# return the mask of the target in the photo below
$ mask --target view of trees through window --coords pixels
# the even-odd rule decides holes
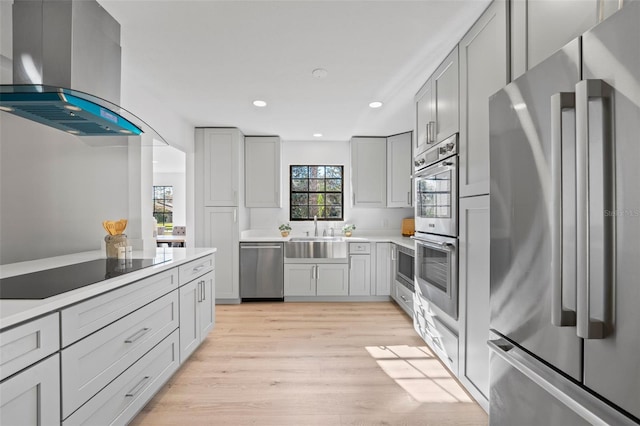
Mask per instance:
[[[315,165],[291,165],[290,170],[290,220],[311,220],[315,215],[320,220],[333,220],[338,221],[343,220],[343,166]]]
[[[172,227],[173,219],[173,186],[153,186],[153,215],[157,221],[159,226],[164,226],[170,228]]]

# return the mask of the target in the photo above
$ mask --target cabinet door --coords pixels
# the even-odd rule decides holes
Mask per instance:
[[[458,47],[456,47],[436,70],[432,77],[433,83],[434,107],[435,119],[436,123],[435,130],[435,139],[436,143],[441,141],[459,131],[459,70]]]
[[[374,137],[369,138],[361,137],[356,137],[351,139],[351,154],[352,176],[351,180],[352,190],[352,201],[354,206],[363,207],[386,207],[386,138]]]
[[[263,137],[247,136],[245,139],[245,207],[268,207],[281,208],[281,145],[280,138],[276,136]]]
[[[387,138],[387,207],[412,207],[412,180],[411,176],[413,171],[412,154],[411,148],[412,138],[412,132],[408,132],[397,135],[391,136]]]
[[[60,405],[60,378],[59,355],[56,354],[8,379],[0,384],[0,425],[19,425],[23,426],[34,425],[59,425],[61,420]]]
[[[208,206],[238,206],[239,168],[240,147],[242,136],[238,129],[228,128],[207,128],[196,130],[196,152],[203,156],[203,205]]]
[[[216,291],[215,296],[216,300],[230,299],[235,300],[239,300],[239,234],[237,220],[237,208],[231,207],[205,208],[204,241],[205,247],[217,247],[215,273]]]
[[[180,335],[180,363],[184,362],[198,346],[200,342],[200,319],[198,307],[199,303],[199,292],[201,279],[197,279],[186,284],[179,289],[180,307],[179,317],[180,319],[180,325],[179,329]]]
[[[375,295],[382,296],[387,296],[391,294],[392,273],[391,264],[391,251],[392,243],[377,243],[375,252],[376,254],[376,263],[375,268],[376,272],[375,277]]]
[[[359,295],[357,296],[366,295],[370,295],[371,289],[371,274],[370,270],[371,266],[371,262],[370,255],[352,255],[350,258],[349,287],[349,295]]]
[[[581,0],[567,1],[545,0],[512,1],[511,26],[512,80],[541,62],[570,41],[579,36],[629,2],[620,2],[616,0]]]
[[[461,350],[460,375],[462,380],[474,386],[466,386],[480,402],[484,399],[485,405],[489,395],[489,363],[490,353],[486,343],[489,339],[489,322],[490,318],[489,301],[490,290],[489,269],[490,228],[489,215],[489,195],[477,197],[465,198],[460,199],[459,258],[460,312],[460,332]]]
[[[316,266],[317,294],[319,296],[340,296],[349,294],[349,275],[348,264],[320,264]]]
[[[316,296],[316,265],[312,264],[284,264],[284,296]]]
[[[489,115],[488,100],[490,96],[508,83],[507,32],[507,3],[502,0],[495,0],[459,43],[460,63],[460,101],[462,106],[460,110],[459,171],[459,183],[460,197],[489,193]]]
[[[415,96],[416,110],[416,125],[413,149],[415,155],[427,149],[429,145],[434,143],[434,135],[431,130],[435,123],[433,88],[432,80],[429,78]]]
[[[199,307],[199,335],[200,341],[204,340],[209,333],[213,329],[215,322],[215,277],[213,271],[196,280],[200,283],[201,289],[201,294]]]

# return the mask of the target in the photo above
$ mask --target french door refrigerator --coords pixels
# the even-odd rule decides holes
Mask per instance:
[[[640,2],[634,1],[492,96],[490,100],[491,318],[490,425],[527,425],[640,424]]]

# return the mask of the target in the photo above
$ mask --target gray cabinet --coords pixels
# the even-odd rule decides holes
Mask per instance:
[[[348,296],[349,288],[348,264],[314,264],[294,263],[294,264],[284,264],[284,297],[313,296]]]
[[[413,172],[412,151],[412,131],[387,137],[387,207],[412,207],[412,180],[411,176]]]
[[[180,287],[179,291],[180,303],[180,363],[184,362],[201,343],[213,327],[215,321],[214,292],[215,287],[214,282],[215,280],[213,272],[209,272],[204,275],[195,279]]]
[[[245,136],[245,207],[262,207],[281,208],[281,142],[279,136]]]
[[[238,206],[240,183],[239,179],[241,168],[243,136],[238,129],[230,128],[197,128],[195,135],[196,165],[196,188],[197,195],[202,197],[203,206]]]
[[[460,105],[459,172],[459,189],[461,197],[489,193],[489,115],[488,100],[491,95],[508,83],[508,48],[507,1],[495,0],[472,27],[459,44],[460,66]]]
[[[217,247],[215,276],[216,278],[216,289],[215,298],[217,303],[238,303],[240,299],[239,288],[239,240],[238,207],[206,207],[204,211],[204,223],[203,232],[195,238],[203,247]]]
[[[414,154],[422,152],[430,146],[443,140],[459,131],[459,68],[458,47],[456,46],[445,59],[418,92],[415,97],[416,109],[416,136],[414,150]]]
[[[489,195],[460,199],[459,206],[460,213],[459,236],[460,334],[460,379],[480,404],[488,410],[489,384],[489,362],[490,354],[486,343],[489,339],[489,322],[490,318],[489,301],[490,290],[489,271],[490,228],[489,215]]]
[[[375,244],[375,270],[376,272],[373,281],[375,281],[375,289],[372,293],[378,296],[387,296],[391,295],[391,285],[393,281],[393,273],[394,269],[392,263],[392,248],[394,245],[390,243],[379,242]]]
[[[371,256],[368,254],[360,254],[358,255],[350,255],[349,274],[349,296],[367,296],[371,294]]]
[[[386,172],[387,164],[386,155],[387,149],[385,137],[355,137],[351,139],[351,179],[352,201],[354,207],[385,207],[387,200],[386,192],[387,182]]]
[[[569,1],[547,0],[512,0],[511,25],[512,79],[516,78],[542,61],[569,42],[616,11],[621,3],[617,0],[581,0]]]
[[[5,425],[36,426],[59,425],[61,417],[60,412],[60,376],[59,355],[56,354],[24,370],[0,383],[0,424]]]

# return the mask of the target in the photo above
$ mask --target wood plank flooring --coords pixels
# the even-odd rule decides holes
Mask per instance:
[[[262,425],[266,426],[313,425],[486,425],[488,421],[486,414],[450,375],[413,330],[411,320],[393,302],[375,303],[248,303],[216,306],[216,326],[200,347],[135,419],[132,425]]]

